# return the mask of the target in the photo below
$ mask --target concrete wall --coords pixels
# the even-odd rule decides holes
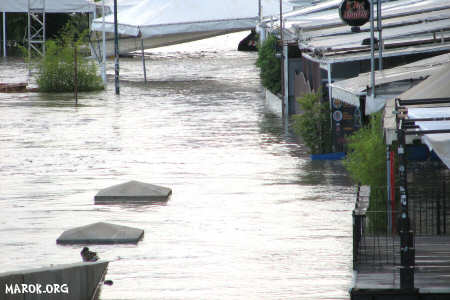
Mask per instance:
[[[282,117],[282,99],[272,93],[267,89],[265,89],[265,108],[270,112],[280,117]]]
[[[108,261],[101,261],[92,263],[79,263],[73,264],[52,266],[47,268],[24,270],[22,271],[0,274],[0,300],[91,300],[94,293],[100,290],[96,290],[97,284],[102,280],[108,265]],[[60,291],[56,292],[55,288],[59,288]],[[23,291],[24,287],[28,290]]]

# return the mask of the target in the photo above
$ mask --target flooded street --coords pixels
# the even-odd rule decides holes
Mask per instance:
[[[78,107],[74,107],[73,94],[52,95],[35,93],[0,94],[0,264],[4,272],[27,268],[80,261],[81,246],[58,246],[55,241],[64,230],[101,221],[145,229],[144,239],[137,245],[106,245],[90,247],[103,258],[111,260],[107,278],[114,281],[114,285],[103,287],[101,299],[193,299],[347,299],[352,275],[352,210],[355,191],[339,162],[311,162],[304,146],[298,143],[292,134],[285,134],[281,120],[265,111],[263,91],[255,64],[256,54],[235,52],[238,42],[248,33],[239,33],[201,42],[148,51],[147,68],[148,84],[143,83],[141,59],[120,59],[121,96],[114,95],[113,62],[108,60],[108,86],[106,91],[80,94]],[[165,205],[94,205],[94,196],[100,189],[130,180],[137,180],[172,188],[174,194]],[[25,75],[27,67],[16,59],[0,61],[0,82]]]

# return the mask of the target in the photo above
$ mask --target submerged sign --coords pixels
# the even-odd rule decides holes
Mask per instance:
[[[370,2],[367,0],[343,0],[339,8],[339,13],[341,18],[345,23],[349,25],[358,27],[363,25],[369,21],[370,17]]]

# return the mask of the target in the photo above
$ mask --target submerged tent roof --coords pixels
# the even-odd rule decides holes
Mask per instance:
[[[141,240],[144,234],[144,230],[136,228],[101,222],[71,229],[63,232],[57,240],[57,244],[114,244],[137,243]]]
[[[42,7],[42,2],[45,2],[45,9],[46,13],[61,13],[84,12],[91,12],[95,9],[95,5],[92,1],[86,0],[31,0],[31,7]],[[28,12],[28,0],[0,0],[0,12]]]
[[[122,11],[118,10],[118,30],[120,34],[132,36],[138,36],[140,32],[144,38],[174,34],[216,31],[225,30],[243,30],[255,27],[258,15],[258,1],[238,0],[219,1],[219,0],[202,1],[194,0],[144,0],[130,8]],[[114,32],[114,24],[113,15],[110,15],[105,18],[105,29],[103,29],[102,18],[99,18],[93,21],[92,30],[99,31]],[[263,12],[265,16],[279,13],[279,0],[262,0]]]

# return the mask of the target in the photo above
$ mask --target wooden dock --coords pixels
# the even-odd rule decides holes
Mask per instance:
[[[412,300],[450,300],[450,236],[416,236],[415,240],[416,262],[414,275],[415,279],[414,284],[415,289],[409,290],[404,290],[400,289],[400,249],[398,237],[392,239],[392,243],[378,243],[386,247],[377,251],[388,253],[393,253],[393,258],[392,263],[386,264],[382,260],[378,261],[369,257],[366,262],[361,261],[357,272],[355,272],[354,285],[350,292],[352,300],[389,300],[393,299]],[[377,237],[369,237],[373,240]]]

